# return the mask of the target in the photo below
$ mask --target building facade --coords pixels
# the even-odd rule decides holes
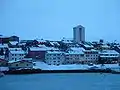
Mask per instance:
[[[64,63],[65,59],[65,57],[64,52],[56,51],[47,51],[46,55],[45,56],[45,63],[49,64],[50,65],[59,65]]]
[[[15,61],[24,59],[25,55],[25,52],[20,48],[9,48],[9,50],[8,61],[13,61],[11,60]]]
[[[30,58],[32,58],[36,60],[44,60],[45,58],[46,48],[34,47],[30,47],[30,51],[29,49],[28,54],[27,56]]]
[[[65,53],[65,60],[64,64],[80,64],[84,59],[84,53],[83,52],[71,51],[67,52],[69,53]]]
[[[88,64],[92,63],[97,64],[99,59],[99,54],[97,50],[86,50],[84,51],[85,61],[84,59],[83,63]]]
[[[84,27],[80,25],[78,26],[77,26],[73,28],[73,37],[74,41],[78,43],[83,42],[85,42],[85,27]]]
[[[100,56],[100,61],[101,59],[102,63],[108,64],[112,64],[120,62],[119,61],[119,53],[114,50],[103,50],[99,52]]]

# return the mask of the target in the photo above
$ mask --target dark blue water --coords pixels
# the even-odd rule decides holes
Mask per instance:
[[[69,74],[71,73],[67,74],[63,73],[65,74],[39,74],[23,75],[7,75],[4,77],[0,78],[0,90],[120,90],[120,75],[108,74],[92,74],[88,73],[84,74],[73,74],[75,73]]]

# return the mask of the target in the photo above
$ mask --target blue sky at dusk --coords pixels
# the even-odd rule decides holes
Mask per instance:
[[[0,34],[2,34],[6,36],[9,35],[16,35],[20,36],[21,39],[29,39],[42,38],[47,39],[58,40],[62,38],[62,37],[71,38],[73,37],[73,32],[72,28],[80,24],[84,26],[86,29],[86,40],[88,41],[101,39],[102,38],[106,40],[111,41],[116,40],[120,42],[120,0],[0,0]]]

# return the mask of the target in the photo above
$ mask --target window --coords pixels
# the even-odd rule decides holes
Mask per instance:
[[[28,63],[27,66],[29,66]]]
[[[16,57],[15,60],[16,62]]]
[[[57,58],[60,59],[60,57]]]
[[[23,56],[23,54],[20,54],[20,56]]]
[[[11,55],[14,56],[14,54]]]
[[[89,55],[86,55],[86,57],[89,57]]]
[[[52,58],[55,59],[57,58]]]
[[[14,54],[15,56],[17,55],[15,54]]]
[[[79,55],[82,57],[84,57],[84,54]]]
[[[18,64],[15,65],[18,66]]]

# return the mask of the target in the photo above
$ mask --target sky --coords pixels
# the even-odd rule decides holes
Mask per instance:
[[[108,41],[112,41],[116,40],[120,42],[120,0],[0,0],[0,34],[7,36],[16,35],[20,37],[20,39],[34,39],[39,38],[39,39],[43,38],[44,39],[55,40],[59,40],[63,38],[64,37],[68,38],[72,38],[73,36],[73,27],[77,26],[78,25],[82,25],[85,27],[86,37],[86,41],[92,41],[102,39],[104,39]]]

